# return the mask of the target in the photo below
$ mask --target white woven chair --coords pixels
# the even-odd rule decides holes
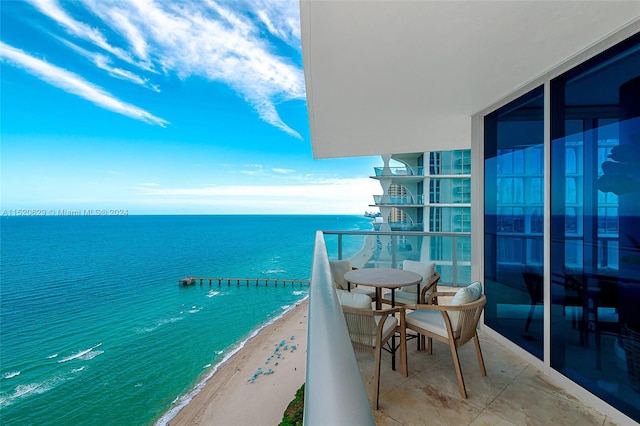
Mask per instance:
[[[420,299],[417,298],[417,286],[408,286],[404,287],[400,290],[395,290],[394,297],[396,307],[408,304],[412,304],[421,303],[426,303],[430,294],[437,291],[437,286],[440,276],[435,270],[435,262],[427,263],[408,260],[403,260],[403,270],[414,272],[420,274],[423,278],[420,284]],[[383,296],[382,300],[391,306],[391,293],[387,292]]]
[[[379,404],[381,353],[383,345],[393,337],[398,327],[397,319],[392,314],[399,312],[399,308],[379,310],[372,310],[372,300],[367,295],[337,290],[350,338],[354,351],[374,356],[374,368],[373,389],[371,393],[371,407],[377,411]],[[403,339],[400,343],[401,359],[405,359],[406,355],[406,343]],[[403,375],[407,377],[406,362],[402,368]]]
[[[401,309],[400,318],[400,331],[402,338],[406,342],[406,329],[414,330],[421,335],[423,349],[425,336],[427,340],[427,353],[432,354],[432,340],[435,339],[449,345],[457,377],[460,394],[465,399],[467,395],[457,350],[461,346],[473,339],[482,376],[487,376],[477,333],[477,325],[486,302],[486,296],[482,294],[481,283],[477,282],[455,292],[437,292],[432,294],[428,304],[406,305]],[[455,296],[449,305],[436,304],[439,296]],[[406,350],[401,354],[403,367],[407,365]]]
[[[337,289],[342,290],[348,290],[353,293],[368,295],[374,302],[376,299],[376,289],[362,289],[352,284],[350,287],[344,278],[344,274],[352,270],[358,269],[351,266],[350,260],[340,260],[336,261],[330,261],[330,267],[333,279]]]

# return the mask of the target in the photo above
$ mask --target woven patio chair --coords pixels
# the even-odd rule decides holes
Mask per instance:
[[[449,345],[459,386],[460,395],[466,399],[467,395],[457,349],[469,341],[474,340],[479,364],[482,376],[487,376],[477,333],[477,326],[482,312],[486,303],[486,296],[482,294],[481,283],[477,282],[455,292],[437,292],[432,294],[427,304],[407,305],[401,308],[400,319],[400,329],[401,335],[406,333],[407,328],[421,334],[422,345],[424,349],[424,339],[427,338],[427,353],[432,354],[432,339],[437,340]],[[454,296],[450,304],[436,303],[439,296]],[[408,364],[406,359],[402,359],[403,368]],[[406,350],[400,355],[406,358]]]
[[[398,327],[397,318],[391,315],[399,312],[399,308],[395,308],[380,310],[371,309],[372,300],[366,295],[337,290],[338,296],[346,323],[349,335],[354,351],[374,356],[374,367],[373,388],[371,394],[371,407],[377,411],[379,404],[381,353],[383,347],[394,335]],[[400,347],[401,359],[407,359],[401,355],[406,353],[406,341],[401,338]],[[406,362],[402,367],[402,374],[407,377]]]

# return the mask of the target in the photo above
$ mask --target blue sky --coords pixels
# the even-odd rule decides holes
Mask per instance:
[[[383,165],[380,157],[313,160],[309,132],[300,41],[298,1],[249,0],[245,1],[93,0],[63,1],[49,0],[2,1],[0,5],[0,69],[1,209],[82,209],[127,209],[130,214],[188,214],[363,213],[372,201],[372,194],[383,193],[378,183],[370,178],[374,166]]]

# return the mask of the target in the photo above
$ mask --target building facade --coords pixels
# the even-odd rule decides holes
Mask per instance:
[[[471,221],[471,155],[470,150],[454,150],[399,154],[382,157],[385,166],[375,168],[375,175],[370,177],[379,181],[383,191],[383,195],[374,195],[374,204],[370,206],[379,208],[383,219],[380,229],[395,231],[422,231],[433,234],[428,237],[400,236],[398,242],[398,261],[406,259],[436,263],[436,270],[441,274],[441,282],[456,286],[469,284],[471,280],[471,247],[470,243]],[[452,233],[464,233],[454,238],[450,237]]]

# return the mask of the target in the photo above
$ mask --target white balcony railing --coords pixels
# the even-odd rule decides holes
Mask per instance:
[[[376,425],[370,406],[368,398],[348,333],[331,274],[323,232],[318,230],[316,237],[310,288],[309,305],[306,374],[303,423],[305,426],[324,425]]]

